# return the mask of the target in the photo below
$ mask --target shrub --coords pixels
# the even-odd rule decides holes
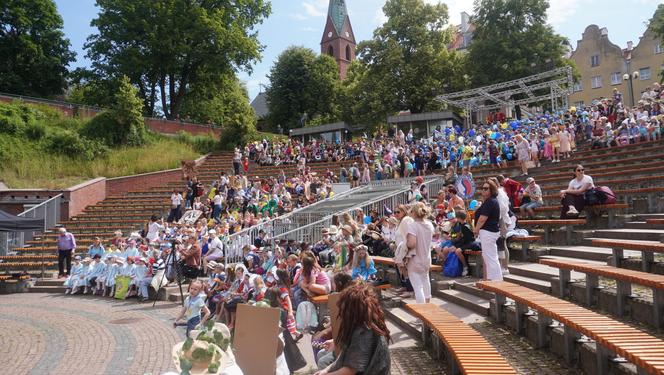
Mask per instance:
[[[10,104],[6,104],[2,103],[0,106],[0,132],[17,135],[24,129],[26,123],[18,106]]]
[[[40,140],[46,135],[47,131],[46,127],[43,123],[39,122],[34,122],[27,125],[24,130],[24,133],[28,139],[33,140]]]
[[[45,144],[45,149],[52,153],[63,155],[86,160],[91,160],[97,157],[105,155],[108,150],[102,143],[88,139],[71,130],[59,130],[51,133],[46,137]]]
[[[220,149],[220,142],[215,139],[214,137],[202,135],[193,135],[184,131],[179,131],[175,137],[178,142],[191,145],[195,151],[203,154],[212,152],[216,150]]]

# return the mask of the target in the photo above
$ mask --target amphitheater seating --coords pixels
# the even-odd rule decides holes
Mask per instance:
[[[329,297],[329,295],[320,295],[309,298],[311,302],[317,305],[327,304]],[[375,285],[375,287],[378,292],[392,288],[392,284],[378,284],[380,285]]]
[[[567,244],[573,243],[572,239],[573,227],[580,225],[584,225],[588,222],[584,219],[546,219],[544,220],[519,220],[517,225],[529,227],[534,226],[541,226],[544,230],[544,241],[546,244],[550,244],[550,235],[552,230],[560,230],[563,226],[566,234],[565,238]]]
[[[382,265],[386,266],[397,267],[393,258],[376,256],[373,256],[372,258],[375,264],[378,265]],[[435,265],[431,265],[430,271],[433,272],[442,272],[442,266],[433,264]]]
[[[483,281],[476,284],[479,288],[495,293],[496,299],[493,314],[497,322],[502,323],[506,298],[516,301],[516,321],[517,333],[521,333],[524,327],[524,320],[529,308],[535,310],[538,315],[538,342],[544,345],[548,327],[553,319],[564,325],[565,360],[569,364],[573,363],[578,352],[575,345],[582,334],[595,341],[597,348],[597,374],[608,374],[609,361],[611,356],[619,356],[634,364],[643,372],[653,374],[659,374],[664,372],[664,341],[628,325],[560,299],[516,284],[500,281]]]
[[[662,320],[664,312],[664,275],[658,275],[645,272],[624,269],[602,264],[594,264],[586,262],[562,260],[558,259],[541,259],[540,263],[559,269],[560,297],[565,299],[569,294],[568,285],[571,281],[570,276],[570,271],[574,271],[586,274],[586,304],[592,307],[594,299],[594,292],[599,286],[599,277],[615,280],[617,283],[617,291],[616,295],[617,301],[617,307],[616,312],[619,317],[623,317],[625,311],[626,302],[631,293],[631,284],[641,285],[652,289],[653,297],[653,318],[654,326],[658,329],[662,329]]]
[[[406,309],[423,322],[422,334],[422,340],[425,346],[432,345],[436,356],[441,359],[443,352],[451,369],[451,374],[457,374],[461,373],[469,375],[478,374],[513,374],[517,373],[497,350],[479,333],[453,315],[434,304],[407,304]]]
[[[602,205],[586,206],[584,209],[585,211],[594,215],[599,215],[603,212],[607,212],[608,216],[609,227],[614,227],[617,214],[629,208],[629,205],[625,203],[616,203],[614,204],[606,204]],[[544,206],[534,209],[535,213],[543,213],[548,217],[554,216],[558,216],[561,209],[561,205],[553,205],[549,206]]]
[[[651,241],[618,240],[612,239],[592,239],[592,246],[611,248],[613,253],[611,260],[611,264],[616,267],[620,267],[624,254],[623,250],[642,251],[642,271],[646,272],[650,272],[651,266],[654,261],[654,253],[660,253],[664,252],[664,243]]]

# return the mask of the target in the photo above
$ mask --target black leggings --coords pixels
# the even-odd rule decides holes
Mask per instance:
[[[564,198],[562,199],[561,204],[562,205],[560,219],[567,219],[567,213],[570,206],[574,206],[578,212],[582,211],[585,205],[585,200],[583,195],[566,194]]]

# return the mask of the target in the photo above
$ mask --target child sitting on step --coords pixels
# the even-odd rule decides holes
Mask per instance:
[[[88,273],[90,268],[90,264],[92,260],[88,256],[81,261],[80,266],[81,266],[76,277],[74,277],[71,283],[71,294],[73,295],[78,293],[81,287],[86,286],[86,277]]]
[[[118,275],[121,269],[124,265],[124,259],[121,257],[111,256],[112,262],[107,268],[107,273],[105,282],[104,287],[103,296],[106,296],[107,288],[109,292],[109,296],[114,296],[115,288],[115,279]]]
[[[114,262],[114,256],[110,255],[105,258],[103,262],[105,265],[104,269],[99,277],[95,280],[96,286],[96,294],[101,294],[99,295],[105,296],[106,292],[106,288],[105,285],[108,274],[110,267]]]
[[[78,255],[74,257],[74,265],[72,266],[70,274],[65,281],[63,285],[66,289],[65,294],[71,293],[74,281],[76,279],[80,276],[83,266],[81,262],[81,256]]]

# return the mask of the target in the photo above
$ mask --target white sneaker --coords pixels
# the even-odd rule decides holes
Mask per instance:
[[[502,275],[509,275],[510,273],[511,272],[507,269],[502,269],[501,272],[502,270]]]
[[[574,206],[570,206],[568,211],[567,214],[568,215],[578,215],[579,213]]]
[[[462,273],[463,274],[460,276],[465,277],[468,275],[468,267],[464,267]]]
[[[66,289],[64,293],[66,295],[70,293],[70,289]]]

